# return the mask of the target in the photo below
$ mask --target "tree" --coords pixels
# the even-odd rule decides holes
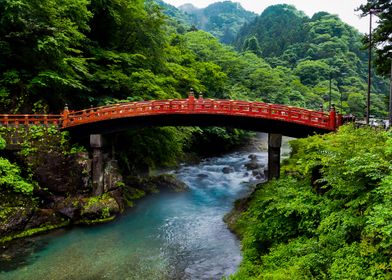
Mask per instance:
[[[295,74],[299,76],[301,80],[302,83],[306,85],[315,85],[319,82],[328,79],[328,74],[329,76],[330,69],[329,65],[322,61],[317,60],[317,61],[306,60],[301,62],[300,62],[294,70]]]
[[[387,0],[368,0],[366,4],[361,5],[358,9],[362,11],[362,16],[366,16],[370,13],[376,11],[379,19],[378,21],[378,25],[374,31],[373,43],[377,46],[376,51],[377,55],[375,63],[376,63],[378,71],[386,76],[390,71],[390,59],[392,59],[392,2]]]
[[[243,51],[249,51],[259,56],[263,55],[262,54],[258,40],[255,36],[252,36],[246,39],[244,44]]]
[[[85,0],[66,0],[62,1],[42,0],[24,0],[18,1],[6,0],[0,2],[0,55],[1,59],[0,66],[0,96],[7,99],[0,110],[7,110],[11,107],[17,111],[30,111],[36,102],[43,100],[54,110],[59,111],[64,105],[66,99],[73,93],[88,89],[83,82],[86,73],[86,60],[81,49],[86,38],[84,34],[89,28],[89,22],[91,15],[87,8],[89,1]]]

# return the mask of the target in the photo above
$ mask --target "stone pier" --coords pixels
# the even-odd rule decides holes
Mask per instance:
[[[282,141],[282,135],[280,134],[275,134],[269,133],[268,136],[268,180],[270,180],[274,178],[279,178],[280,174],[280,153]]]
[[[104,139],[101,134],[91,134],[90,137],[90,146],[92,149],[92,178],[93,194],[96,196],[102,195],[104,191],[104,164],[103,153],[104,153],[103,149],[105,145]]]

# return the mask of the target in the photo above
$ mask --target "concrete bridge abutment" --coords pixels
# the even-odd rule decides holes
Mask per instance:
[[[90,146],[92,149],[92,182],[93,192],[94,196],[98,196],[104,194],[104,147],[106,146],[106,142],[102,134],[90,134]]]

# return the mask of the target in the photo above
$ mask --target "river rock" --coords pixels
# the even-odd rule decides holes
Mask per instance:
[[[68,205],[62,208],[58,209],[58,213],[67,218],[71,220],[74,220],[77,215],[77,213],[80,213],[80,209],[77,208],[71,205]]]
[[[61,217],[57,215],[53,209],[37,209],[33,214],[30,219],[28,223],[26,224],[25,229],[26,230],[40,227],[44,225],[57,225],[62,223]]]
[[[253,154],[251,154],[247,157],[252,161],[257,161],[257,155]]]
[[[249,170],[253,170],[258,169],[263,167],[264,166],[259,163],[255,161],[249,161],[251,162],[245,163],[245,166],[248,171]]]
[[[260,168],[258,169],[252,170],[252,174],[256,179],[261,180],[265,179],[265,173],[264,169]]]
[[[258,169],[252,170],[252,175],[255,176],[259,175],[264,174],[264,170],[260,168],[261,169]]]
[[[147,193],[155,193],[160,191],[158,190],[168,190],[177,192],[184,191],[190,188],[183,182],[178,179],[175,175],[169,174],[162,174],[157,176],[150,176],[145,178],[133,177],[126,177],[125,183],[127,186],[141,190]]]
[[[264,164],[258,162],[257,160],[257,156],[255,154],[251,154],[247,157],[251,160],[249,162],[245,163],[245,166],[248,171],[254,170],[262,168],[264,168]]]
[[[22,207],[9,207],[6,211],[7,213],[6,217],[0,217],[0,236],[4,236],[11,233],[23,231],[30,218],[32,214],[32,210],[30,208]]]
[[[35,175],[35,177],[41,188],[46,189],[53,194],[64,195],[74,194],[80,192],[86,191],[87,185],[85,177],[89,174],[83,169],[90,165],[84,161],[87,161],[85,153],[70,155],[65,155],[59,150],[49,150],[43,149],[36,153],[32,153],[26,160],[31,166],[32,171]]]
[[[65,217],[73,221],[79,218],[82,206],[81,203],[80,198],[67,198],[69,199],[60,200],[56,206],[56,212],[57,212],[64,217]]]
[[[124,211],[125,205],[123,197],[124,190],[122,188],[118,188],[109,192],[109,195],[115,199],[120,209],[120,212]]]
[[[164,189],[173,191],[178,192],[184,191],[189,189],[189,188],[185,183],[178,179],[175,175],[169,174],[160,174],[162,175],[155,176],[151,178],[151,180],[160,190],[164,190]]]
[[[107,193],[101,196],[86,199],[83,203],[83,207],[81,211],[81,218],[89,220],[96,220],[108,218],[120,212],[120,208],[115,199]]]
[[[235,170],[234,168],[230,166],[227,166],[223,168],[222,171],[224,174],[228,174],[234,172]]]
[[[197,173],[197,178],[201,180],[204,179],[208,178],[208,174],[200,173],[198,175]]]

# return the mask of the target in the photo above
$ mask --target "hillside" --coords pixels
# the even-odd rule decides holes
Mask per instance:
[[[219,39],[223,43],[229,44],[233,43],[240,29],[244,24],[252,21],[257,16],[254,13],[247,11],[238,3],[227,1],[214,3],[205,8],[200,9],[191,4],[185,4],[177,8],[167,4],[160,0],[156,0],[157,3],[164,8],[164,13],[169,16],[173,17],[180,22],[195,26],[197,28],[209,32]]]
[[[360,106],[355,110],[357,115],[365,108],[359,103],[364,103],[364,94],[367,88],[367,53],[363,46],[362,35],[357,30],[340,20],[338,16],[323,12],[315,13],[311,19],[293,6],[283,4],[269,7],[251,23],[244,25],[239,32],[235,42],[236,48],[240,51],[251,51],[264,58],[274,67],[280,66],[292,69],[296,75],[300,77],[302,83],[311,87],[314,92],[324,88],[324,99],[329,99],[328,85],[330,81],[332,85],[331,94],[332,102],[336,104],[342,103],[343,109],[350,107]],[[380,103],[388,91],[387,83],[378,77],[374,77],[372,90],[374,103]],[[380,114],[381,112],[372,111],[372,114]],[[358,104],[353,106],[353,102]]]

